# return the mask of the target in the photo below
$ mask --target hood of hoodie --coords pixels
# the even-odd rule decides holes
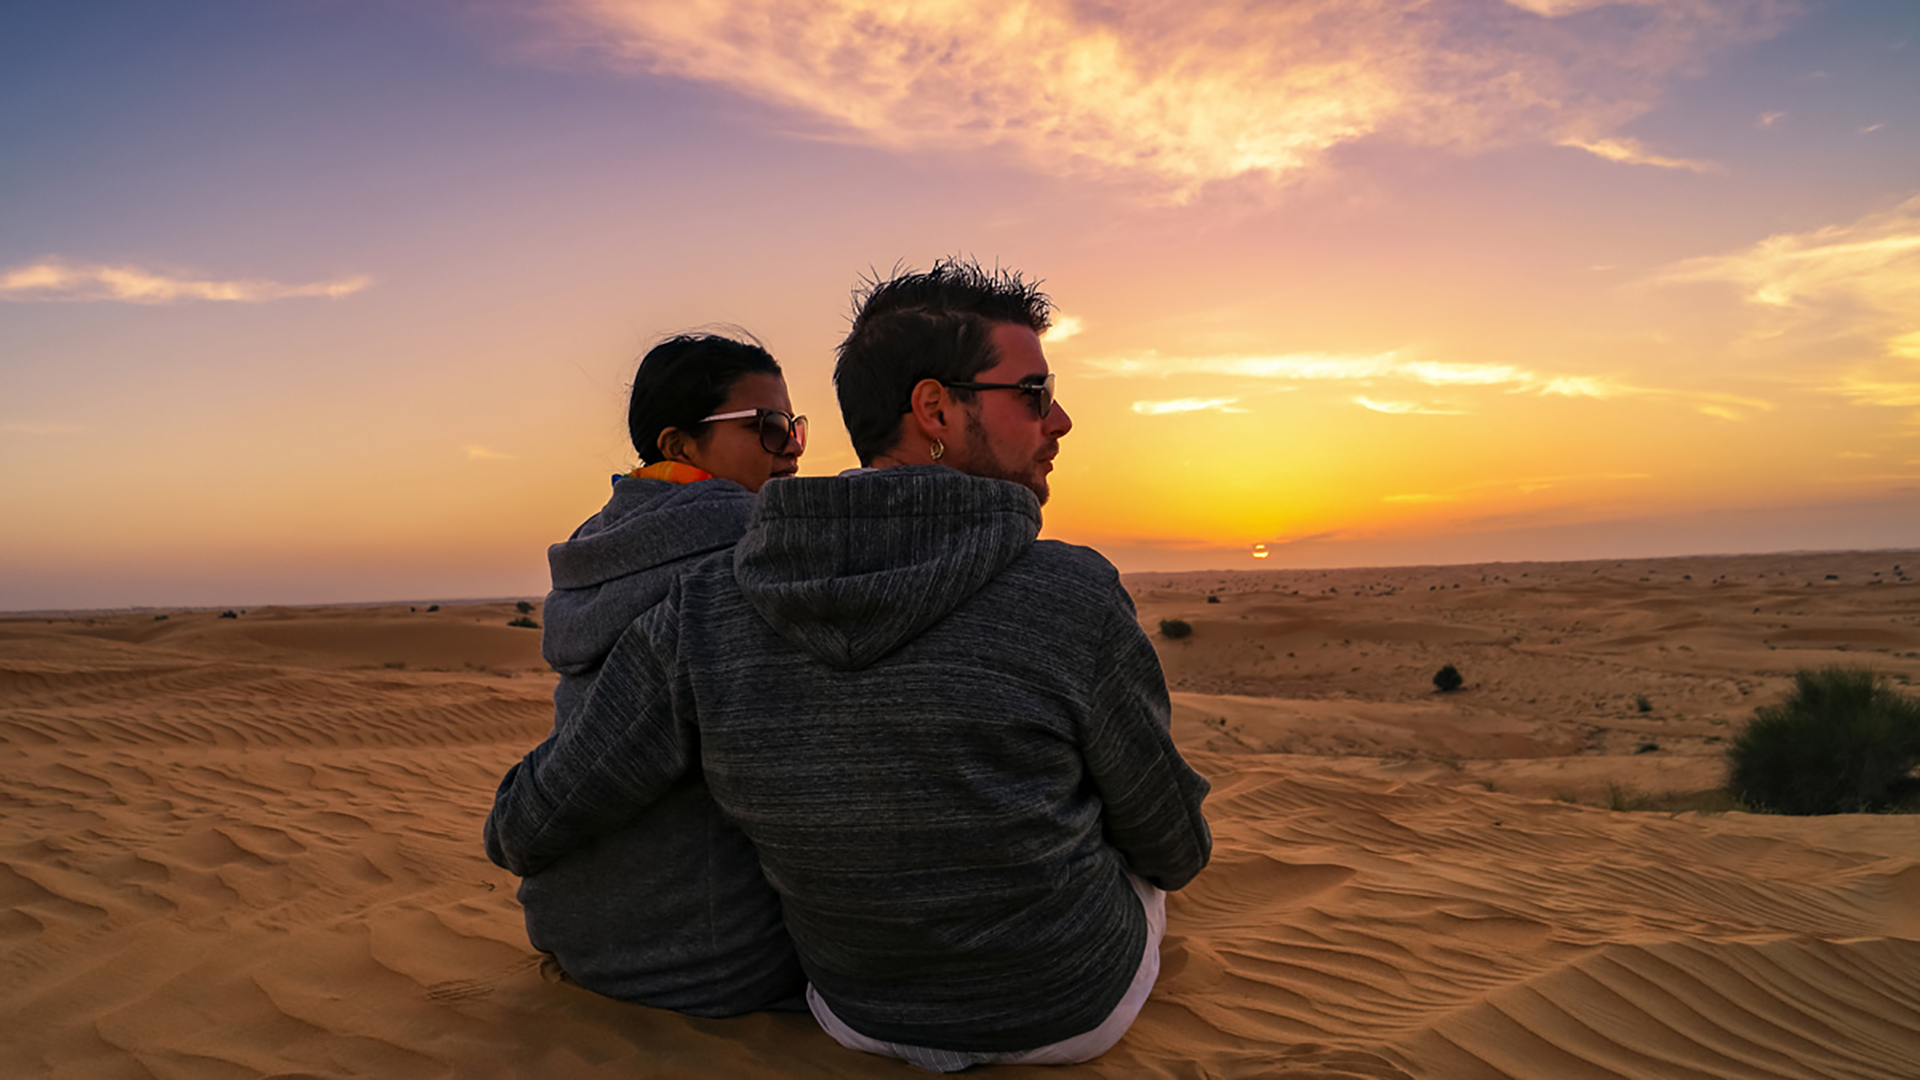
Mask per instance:
[[[1012,482],[970,476],[940,465],[889,468],[835,477],[782,479],[767,483],[733,556],[735,581],[748,601],[779,635],[833,667],[850,670],[869,666],[941,619],[1025,552],[1035,540],[1041,523],[1039,503],[1030,491]]]
[[[578,674],[597,666],[632,620],[660,601],[689,560],[730,547],[740,536],[749,518],[755,495],[731,481],[714,479],[685,484],[642,478],[618,478],[606,507],[577,528],[569,540],[549,547],[548,556],[553,587],[543,611],[542,655],[561,674]]]

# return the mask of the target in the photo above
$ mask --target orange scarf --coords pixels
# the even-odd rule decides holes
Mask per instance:
[[[646,478],[666,481],[671,483],[684,484],[710,479],[713,475],[690,464],[667,460],[650,465],[636,468],[627,475],[636,478]]]

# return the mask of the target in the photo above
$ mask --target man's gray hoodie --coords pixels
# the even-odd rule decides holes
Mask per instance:
[[[524,881],[519,891],[531,943],[555,956],[572,980],[609,996],[705,1016],[731,1015],[778,1005],[797,1008],[803,978],[781,923],[777,898],[765,883],[748,840],[719,813],[697,768],[630,822],[583,845]],[[672,581],[705,556],[730,549],[745,527],[755,498],[741,486],[721,479],[682,485],[646,478],[618,478],[607,506],[548,552],[553,585],[544,609],[543,655],[561,677],[555,691],[555,732],[576,721],[604,659],[634,619],[664,598]],[[493,816],[485,827],[488,852],[500,863]],[[500,789],[509,790],[516,776],[510,771]]]
[[[1145,918],[1125,871],[1177,890],[1207,863],[1211,840],[1200,806],[1208,785],[1183,760],[1169,737],[1169,705],[1161,669],[1114,569],[1092,550],[1036,539],[1039,505],[1024,488],[935,466],[769,482],[731,562],[706,561],[616,644],[577,723],[530,753],[494,810],[499,851],[510,868],[533,873],[649,805],[698,762],[719,804],[753,841],[812,984],[847,1025],[875,1039],[983,1053],[1031,1049],[1094,1029],[1121,999],[1145,947]]]

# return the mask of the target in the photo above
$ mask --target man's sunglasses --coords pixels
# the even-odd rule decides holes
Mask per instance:
[[[1055,373],[1049,373],[1037,382],[1000,383],[966,382],[940,380],[941,385],[954,389],[973,390],[985,390],[1002,389],[1019,391],[1030,395],[1029,401],[1035,412],[1036,418],[1045,420],[1052,408],[1055,389]]]
[[[800,450],[805,451],[808,421],[804,415],[794,416],[778,410],[762,409],[748,409],[712,415],[702,418],[698,423],[754,418],[760,444],[768,453],[778,455],[784,453],[789,442],[797,443]]]

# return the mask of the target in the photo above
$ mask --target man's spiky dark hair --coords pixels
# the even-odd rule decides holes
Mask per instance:
[[[923,380],[968,381],[998,362],[990,339],[994,325],[1013,324],[1041,333],[1051,325],[1052,303],[1036,281],[1029,283],[1016,271],[999,267],[987,271],[973,259],[949,255],[924,272],[897,268],[890,277],[866,277],[855,290],[851,329],[839,348],[834,380],[843,418],[862,464],[894,447],[912,388]],[[968,391],[954,391],[964,401]]]

